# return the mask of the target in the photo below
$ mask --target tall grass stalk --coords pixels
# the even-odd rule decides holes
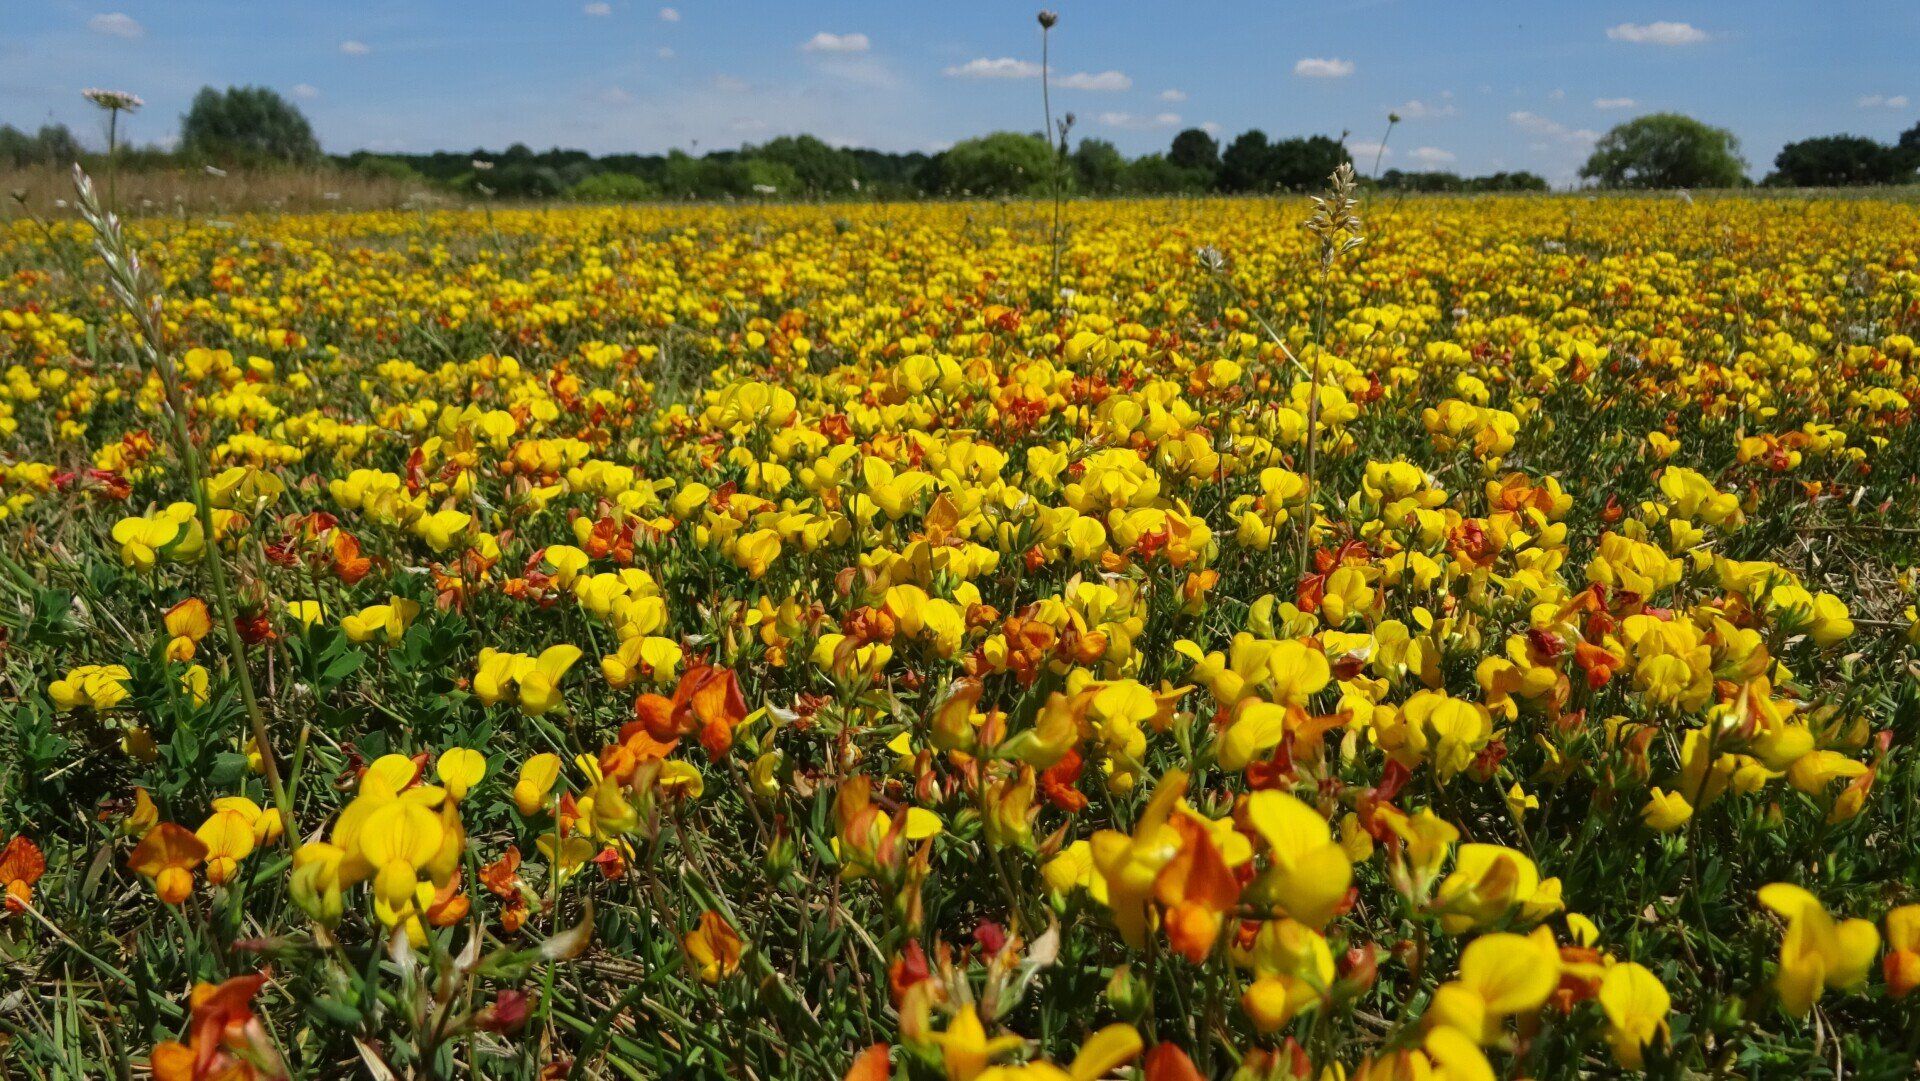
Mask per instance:
[[[223,563],[207,489],[208,475],[189,428],[184,389],[163,335],[163,303],[158,286],[128,242],[118,216],[102,208],[90,177],[76,164],[73,176],[80,212],[95,234],[94,248],[105,264],[113,297],[134,320],[138,333],[132,343],[161,381],[175,449],[192,492],[196,514],[205,539],[202,557],[213,595],[216,618],[227,645],[267,784],[292,847],[297,851],[300,839],[288,793],[280,775],[264,714],[258,700],[236,620],[234,592]]]
[[[1310,376],[1304,458],[1305,502],[1300,546],[1302,573],[1306,572],[1312,544],[1321,386],[1325,351],[1325,326],[1331,272],[1336,262],[1365,243],[1358,211],[1356,174],[1350,161],[1342,162],[1331,175],[1328,194],[1313,198],[1314,208],[1305,225],[1320,241],[1320,267],[1314,353]]]

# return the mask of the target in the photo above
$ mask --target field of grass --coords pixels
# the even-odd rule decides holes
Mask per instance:
[[[1920,218],[1905,201],[1699,198],[1331,198],[1073,203],[962,204],[426,210],[274,216],[155,213],[124,227],[35,203],[0,235],[0,1077],[377,1078],[1471,1079],[1573,1076],[1907,1078],[1920,1056],[1920,431]]]

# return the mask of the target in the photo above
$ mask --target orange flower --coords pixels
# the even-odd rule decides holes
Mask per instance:
[[[170,639],[165,655],[170,660],[185,662],[194,658],[197,643],[212,630],[211,615],[205,602],[196,597],[189,597],[170,608],[163,617],[163,622]]]
[[[152,880],[159,898],[169,904],[179,904],[190,894],[193,884],[192,871],[206,859],[208,852],[206,844],[192,832],[174,823],[161,822],[149,830],[129,857],[128,866],[137,873]]]
[[[1203,964],[1220,931],[1225,914],[1239,901],[1241,886],[1218,849],[1207,828],[1187,815],[1174,815],[1169,823],[1182,842],[1179,853],[1161,870],[1155,881],[1155,896],[1167,908],[1166,929],[1171,947],[1194,964]]]
[[[677,735],[699,730],[700,742],[714,759],[724,758],[733,743],[733,728],[747,717],[747,710],[737,676],[732,670],[699,663],[682,675],[673,700],[673,730]]]
[[[155,1046],[151,1058],[152,1077],[158,1081],[279,1081],[287,1076],[264,1028],[251,1007],[252,1000],[270,976],[265,972],[232,978],[218,985],[198,984],[192,992],[187,1044],[167,1040]]]
[[[6,912],[20,912],[31,904],[32,888],[43,875],[45,868],[44,855],[33,840],[24,835],[15,835],[0,853],[0,894],[4,894]]]
[[[712,985],[737,972],[743,952],[742,940],[732,926],[717,913],[710,910],[702,913],[697,928],[683,936],[683,949],[703,981]]]
[[[857,1054],[842,1081],[889,1081],[892,1071],[889,1061],[889,1045],[882,1043],[875,1043]]]
[[[1201,1081],[1202,1076],[1185,1052],[1176,1045],[1169,1043],[1162,1043],[1153,1047],[1144,1060],[1145,1081]]]

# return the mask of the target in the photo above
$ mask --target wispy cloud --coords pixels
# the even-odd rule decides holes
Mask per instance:
[[[943,75],[956,78],[1020,80],[1041,77],[1042,66],[1029,60],[1001,57],[997,58],[975,58],[964,63],[943,68]],[[1110,70],[1096,73],[1081,72],[1053,76],[1053,85],[1066,89],[1113,92],[1124,91],[1132,88],[1133,80],[1122,71]]]
[[[93,15],[88,21],[88,28],[96,33],[131,40],[141,38],[145,32],[143,25],[132,17],[124,13],[114,12]]]
[[[1908,96],[1902,95],[1885,96],[1878,94],[1869,94],[1858,99],[1856,103],[1859,108],[1866,109],[1884,108],[1897,110],[1906,108],[1909,104]]]
[[[1595,109],[1604,110],[1612,110],[1633,108],[1638,104],[1636,100],[1630,97],[1605,97],[1596,99],[1591,103]]]
[[[1162,112],[1151,116],[1141,115],[1123,111],[1109,111],[1100,113],[1096,118],[1101,125],[1109,127],[1134,130],[1139,130],[1177,126],[1181,121],[1181,115],[1173,112]]]
[[[1406,102],[1391,111],[1398,114],[1403,119],[1424,119],[1445,118],[1455,116],[1459,110],[1450,100],[1431,103],[1417,98]]]
[[[963,64],[946,67],[943,72],[948,77],[983,79],[1013,79],[1036,78],[1041,74],[1040,64],[1029,61],[1006,57],[996,58],[976,58]]]
[[[610,16],[612,12],[611,4],[606,2],[591,2],[584,5],[583,10],[584,14],[594,17],[603,17]]]
[[[1573,129],[1551,119],[1532,112],[1522,110],[1508,113],[1509,122],[1527,134],[1574,144],[1591,143],[1599,138],[1599,133],[1588,129]]]
[[[678,23],[681,19],[681,15],[678,9],[673,7],[663,7],[658,11],[658,16],[661,21],[671,23]]]
[[[1429,167],[1436,167],[1454,163],[1457,159],[1455,154],[1442,148],[1427,146],[1422,146],[1416,148],[1409,153],[1409,158],[1416,163]]]
[[[1679,46],[1699,43],[1708,40],[1710,35],[1688,23],[1669,21],[1657,21],[1643,24],[1622,23],[1609,28],[1606,32],[1609,39],[1636,44],[1647,44],[1663,46]]]
[[[368,56],[372,50],[366,43],[356,40],[351,39],[340,42],[339,51],[343,54],[350,56]]]
[[[1185,91],[1175,88],[1169,88],[1161,92],[1158,96],[1161,101],[1169,103],[1182,103],[1188,100],[1188,95]]]
[[[1063,76],[1054,84],[1069,89],[1092,91],[1109,91],[1116,92],[1131,89],[1133,82],[1130,77],[1117,70],[1110,70],[1097,73],[1080,72]]]
[[[749,84],[745,81],[729,74],[721,73],[714,75],[711,81],[714,88],[724,93],[737,94],[747,92],[750,88]]]
[[[291,87],[291,92],[294,97],[303,100],[317,100],[321,95],[321,91],[311,84],[301,83]]]
[[[870,49],[870,40],[865,33],[853,33],[839,34],[822,31],[817,33],[800,47],[803,51],[815,53],[864,53]]]
[[[1294,65],[1293,71],[1296,76],[1311,78],[1343,78],[1352,75],[1356,67],[1351,60],[1328,58],[1303,58]]]

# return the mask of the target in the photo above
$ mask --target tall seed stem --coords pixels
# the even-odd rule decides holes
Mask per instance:
[[[74,170],[77,199],[82,216],[95,232],[95,248],[106,266],[112,291],[121,307],[134,319],[138,332],[134,343],[162,383],[174,446],[190,486],[199,524],[205,537],[202,558],[212,589],[216,615],[230,654],[249,721],[253,742],[262,760],[265,778],[291,847],[297,851],[300,839],[288,793],[279,772],[264,714],[255,691],[242,638],[238,630],[234,594],[221,557],[203,461],[188,429],[185,393],[162,332],[162,297],[158,288],[128,244],[119,217],[101,207],[91,179],[78,164]]]

